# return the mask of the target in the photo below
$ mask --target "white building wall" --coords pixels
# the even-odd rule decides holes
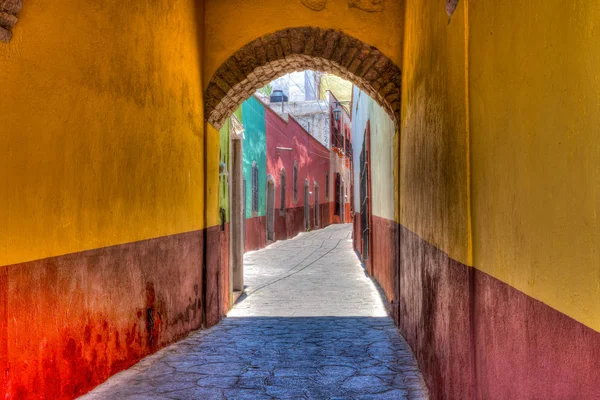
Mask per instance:
[[[370,125],[371,175],[371,202],[373,215],[394,221],[394,178],[393,174],[394,168],[394,137],[396,133],[395,124],[383,108],[378,105],[374,100],[355,86],[353,89],[352,120],[353,160],[354,171],[355,191],[354,195],[355,203],[354,208],[356,212],[360,212],[360,156],[363,145],[367,123]]]

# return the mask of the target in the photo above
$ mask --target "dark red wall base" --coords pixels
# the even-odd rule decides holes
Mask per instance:
[[[305,232],[304,221],[304,207],[303,207],[290,208],[283,211],[276,209],[275,212],[275,240],[283,240],[292,238],[300,232]]]
[[[393,305],[397,304],[398,300],[398,269],[396,266],[398,263],[398,225],[395,221],[391,221],[377,216],[372,216],[371,235],[371,256],[370,265],[373,275],[382,288],[388,301]]]
[[[282,212],[278,209],[275,210],[274,232],[275,240],[284,240],[292,238],[301,232],[307,231],[304,219],[304,206],[298,206],[300,207],[290,208]],[[261,249],[267,246],[266,233],[266,216],[247,218],[245,222],[246,226],[245,231],[245,252]],[[315,222],[315,206],[311,206],[309,214],[309,222],[311,230],[323,228],[331,224],[330,209],[330,203],[319,204],[320,214],[318,227]]]
[[[54,399],[75,397],[86,392],[115,373],[129,367],[145,356],[187,335],[190,331],[200,328],[203,322],[203,256],[204,230],[87,251],[9,266],[0,268],[0,385],[0,398],[20,399],[31,398]]]
[[[474,340],[476,344],[475,359],[477,381],[476,387],[479,398],[498,398],[500,392],[502,398],[517,399],[600,399],[600,334],[543,303],[480,271],[474,270],[474,299],[473,314],[475,318]]]
[[[454,260],[404,227],[392,221],[372,216],[372,250],[367,268],[378,281],[391,304],[391,313],[416,356],[433,399],[600,399],[600,334],[539,301],[484,273]],[[354,232],[354,248],[363,257],[359,222],[355,221]]]
[[[424,375],[432,399],[474,399],[473,384],[473,362],[470,313],[470,268],[451,259],[444,253],[432,246],[404,227],[399,225],[400,250],[399,293],[399,303],[395,314],[401,331],[413,350]]]
[[[264,248],[267,244],[266,237],[266,216],[261,216],[259,217],[247,218],[245,221],[245,252],[256,250]]]
[[[206,241],[207,245],[206,258],[205,297],[206,306],[205,309],[205,323],[206,327],[211,327],[218,323],[226,314],[229,309],[229,226],[227,222],[222,228],[219,226],[210,227],[206,229]]]
[[[400,226],[400,305],[397,318],[400,329],[414,351],[434,399],[600,399],[600,334],[539,301],[476,269],[457,262],[404,227]]]

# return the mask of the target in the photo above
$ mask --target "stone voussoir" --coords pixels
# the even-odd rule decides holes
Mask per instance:
[[[351,81],[376,100],[390,115],[395,122],[399,121],[399,109],[401,76],[400,69],[389,59],[378,50],[338,30],[309,27],[287,29],[264,36],[246,45],[223,63],[207,86],[206,93],[206,115],[211,124],[221,126],[223,121],[238,107],[241,102],[252,95],[256,89],[263,86],[272,80],[289,72],[312,69],[334,73],[343,78]],[[4,32],[0,31],[0,37],[10,35],[10,31]]]

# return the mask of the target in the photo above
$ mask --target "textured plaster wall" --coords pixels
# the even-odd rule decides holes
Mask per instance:
[[[254,216],[265,216],[266,210],[266,130],[265,105],[255,97],[251,97],[242,104],[241,109],[242,117],[241,121],[245,128],[243,143],[243,175],[246,182],[246,195],[245,202],[246,218],[251,218]],[[258,212],[253,214],[252,207],[252,168],[254,161],[258,167]]]
[[[372,98],[354,86],[352,110],[352,140],[354,152],[353,162],[354,170],[354,198],[355,210],[360,212],[360,159],[367,122],[370,126],[371,166],[372,210],[373,215],[389,220],[394,222],[395,212],[395,188],[394,169],[396,165],[394,159],[395,150],[394,145],[396,132],[394,123],[386,112]]]
[[[320,205],[332,201],[331,190],[329,199],[325,195],[325,174],[330,167],[329,150],[313,137],[292,117],[286,121],[268,107],[266,113],[267,141],[267,173],[273,176],[275,183],[275,214],[277,218],[281,204],[281,170],[285,169],[286,179],[285,209],[291,209],[304,206],[304,183],[307,178],[309,182],[309,189],[313,194],[308,198],[312,207],[315,201],[314,190],[314,183],[318,184],[320,188],[319,199]],[[298,166],[297,201],[293,197],[293,171],[294,161]],[[291,148],[291,151],[277,149],[276,147]]]
[[[600,122],[600,82],[597,71],[600,60],[600,50],[597,45],[600,40],[600,3],[577,0],[567,3],[536,1],[527,2],[509,1],[500,3],[485,0],[472,2],[469,9],[470,82],[474,265],[478,268],[600,332],[600,225],[597,214],[600,207],[600,143],[598,133]]]
[[[600,312],[597,306],[600,295],[600,258],[597,190],[600,186],[600,148],[597,144],[598,109],[600,105],[595,67],[600,60],[600,53],[594,46],[600,33],[594,22],[600,15],[600,6],[584,2],[574,2],[565,7],[538,1],[531,3],[460,2],[449,21],[438,5],[408,1],[405,21],[400,172],[400,223],[456,260],[471,265],[598,331],[600,327]],[[472,207],[472,254],[469,236],[470,203]]]
[[[230,215],[229,210],[229,184],[228,186],[230,167],[229,161],[230,149],[230,123],[228,118],[219,131],[220,144],[219,145],[219,163],[224,163],[226,175],[219,175],[219,208],[223,208],[225,211],[225,222],[229,222]]]
[[[461,3],[449,21],[442,2],[426,2],[408,0],[405,25],[402,97],[402,118],[400,126],[400,186],[399,190],[400,208],[399,222],[434,246],[443,250],[454,259],[470,265],[468,174],[467,170],[468,158],[465,87],[465,34],[463,8]]]
[[[103,2],[66,0],[25,2],[11,43],[3,44],[0,53],[0,80],[2,84],[0,134],[0,147],[4,150],[0,162],[0,222],[0,265],[4,265],[84,250],[204,228],[203,114],[201,70],[202,48],[198,22],[203,18],[196,2],[185,0],[168,0],[138,3],[130,8],[113,1]]]
[[[204,154],[206,165],[206,175],[205,179],[206,185],[206,206],[203,211],[205,215],[207,227],[212,227],[220,224],[219,208],[221,205],[222,195],[224,191],[223,188],[225,185],[225,195],[228,195],[227,184],[226,177],[223,181],[219,175],[219,163],[222,158],[229,159],[229,147],[226,148],[227,152],[224,155],[220,153],[222,138],[221,132],[209,124],[206,124],[205,134],[206,148],[206,153]],[[228,202],[227,200],[226,217],[228,221]]]
[[[369,103],[366,95],[357,87],[353,85],[352,101],[351,105],[352,107],[351,111],[353,155],[353,161],[354,189],[353,208],[356,213],[361,213],[360,183],[360,176],[361,172],[360,163],[360,155],[364,144],[365,134],[369,120]]]
[[[219,66],[236,51],[247,43],[259,37],[285,28],[307,26],[338,29],[377,48],[399,66],[402,62],[403,8],[403,1],[387,0],[383,12],[367,12],[360,9],[349,7],[348,0],[329,0],[322,11],[313,11],[302,4],[301,0],[274,1],[266,0],[206,0],[206,54],[211,56],[205,57],[205,84],[209,81]]]
[[[595,22],[600,15],[600,6],[586,2],[569,3],[461,1],[449,21],[440,5],[407,0],[400,154],[400,194],[401,252],[399,325],[418,357],[434,398],[549,398],[598,398],[597,380],[600,373],[596,356],[600,351],[598,298],[600,293],[599,225],[597,221],[600,149],[596,132],[599,121],[598,81],[595,70],[600,54],[596,47],[600,32]]]

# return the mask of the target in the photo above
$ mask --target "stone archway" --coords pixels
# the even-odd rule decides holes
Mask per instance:
[[[12,27],[19,21],[17,16],[20,11],[22,7],[22,0],[0,0],[0,41],[5,42],[9,42],[12,36]]]
[[[207,121],[218,129],[226,119],[239,105],[259,88],[282,75],[290,72],[308,69],[330,72],[351,81],[377,101],[389,114],[396,123],[400,120],[401,71],[393,62],[376,48],[338,30],[309,27],[301,27],[282,30],[264,36],[245,45],[220,66],[207,86],[205,94],[205,114]]]

